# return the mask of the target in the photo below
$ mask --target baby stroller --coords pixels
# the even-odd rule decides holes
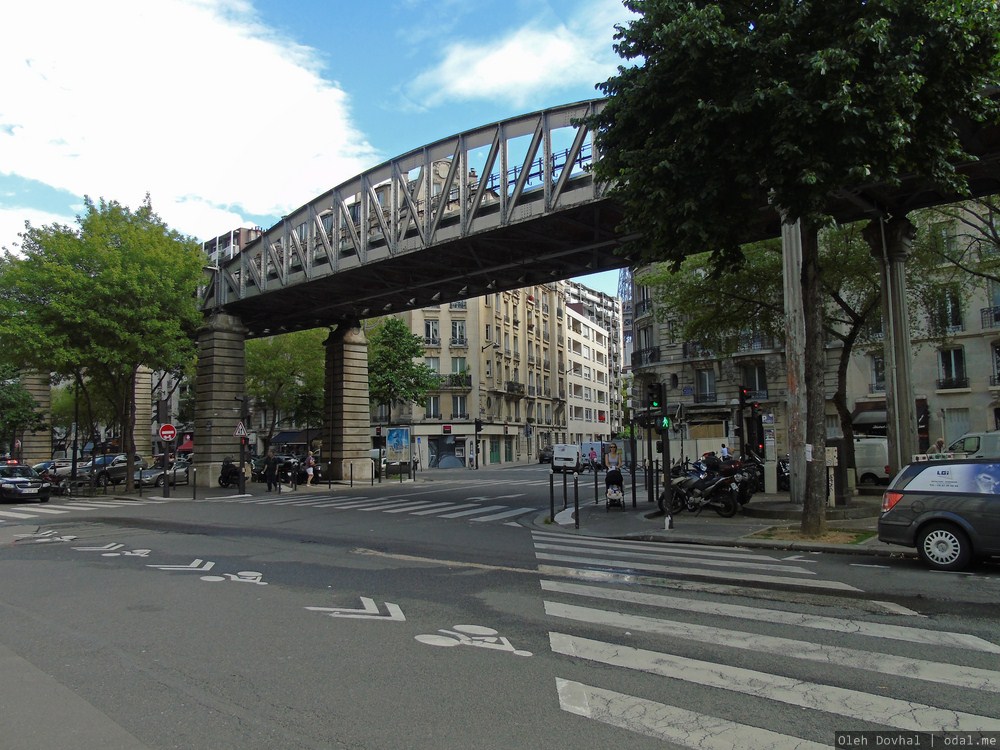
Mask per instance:
[[[625,505],[624,500],[624,482],[622,472],[617,468],[610,468],[606,473],[606,511],[612,507],[620,507],[624,509]]]

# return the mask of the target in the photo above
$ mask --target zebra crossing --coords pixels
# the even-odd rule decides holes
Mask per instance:
[[[94,500],[74,500],[68,499],[60,502],[36,503],[10,506],[4,505],[0,507],[0,524],[10,521],[16,521],[50,519],[54,516],[64,515],[73,512],[111,509],[161,504],[166,501],[153,499],[121,500],[110,499]]]
[[[560,707],[564,712],[686,748],[816,748],[836,746],[833,733],[843,731],[923,733],[1000,731],[1000,646],[976,635],[935,629],[928,619],[897,604],[856,597],[860,590],[840,582],[821,579],[797,561],[734,549],[644,543],[532,531],[552,654],[566,658],[554,681]],[[833,617],[818,600],[831,598],[855,604],[850,617]],[[789,595],[745,596],[748,587],[778,584]],[[622,678],[609,676],[608,668],[624,671],[635,694],[624,691]],[[735,596],[761,601],[760,606],[725,601]]]
[[[538,508],[497,504],[488,504],[490,499],[481,497],[450,501],[442,501],[433,497],[434,490],[419,490],[400,495],[374,498],[366,495],[347,496],[330,493],[317,494],[312,490],[305,493],[296,492],[265,496],[210,498],[211,502],[222,502],[247,505],[308,508],[335,510],[350,510],[365,512],[465,520],[480,523],[503,522],[518,526],[517,519],[524,516],[541,512]],[[422,494],[432,495],[431,499],[420,498]],[[505,495],[498,497],[512,498],[520,495]]]

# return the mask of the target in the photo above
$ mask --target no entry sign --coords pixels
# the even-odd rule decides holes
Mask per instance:
[[[160,440],[168,442],[172,441],[176,438],[177,432],[175,426],[168,423],[160,426],[158,433]]]

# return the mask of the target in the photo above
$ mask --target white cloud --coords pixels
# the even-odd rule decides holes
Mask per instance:
[[[352,123],[345,93],[323,77],[314,51],[276,36],[256,23],[248,5],[238,0],[97,0],[89,4],[36,0],[7,7],[0,37],[0,171],[75,194],[114,199],[135,208],[149,191],[155,209],[173,228],[205,239],[241,223],[239,208],[253,215],[282,215],[374,163],[379,157]],[[0,243],[8,245],[17,238],[3,234]]]
[[[504,100],[518,108],[533,99],[564,88],[594,85],[612,75],[619,60],[612,50],[614,24],[625,21],[627,14],[618,0],[592,0],[576,5],[574,18],[562,23],[552,23],[547,19],[535,20],[498,38],[480,39],[474,42],[458,41],[446,46],[440,63],[416,77],[408,92],[416,100],[432,106],[451,100]]]

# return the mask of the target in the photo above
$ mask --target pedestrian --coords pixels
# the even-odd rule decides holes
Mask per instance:
[[[597,467],[597,454],[595,448],[591,447],[588,458],[590,462],[591,468],[596,471]]]
[[[277,476],[279,464],[280,463],[273,449],[270,449],[265,460],[264,473],[268,492],[278,488],[278,478]]]
[[[618,452],[618,448],[616,443],[610,443],[608,452],[605,457],[605,465],[607,470],[618,469],[621,463],[621,458]]]
[[[306,486],[308,487],[312,486],[314,475],[315,460],[312,451],[308,451],[305,463],[306,477],[307,475]]]
[[[934,445],[934,453],[939,454],[944,453],[944,441],[943,437],[939,437],[936,441]]]
[[[728,460],[730,457],[730,453],[725,443],[724,442],[721,446],[720,454],[723,460]]]

